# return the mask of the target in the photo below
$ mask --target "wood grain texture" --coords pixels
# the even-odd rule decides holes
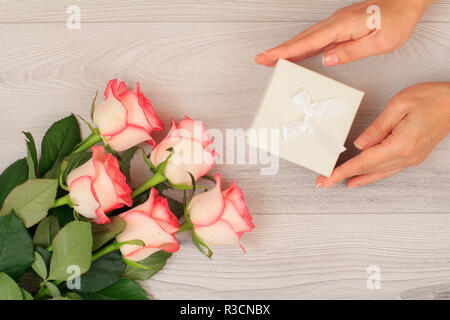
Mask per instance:
[[[449,297],[450,287],[450,216],[430,214],[386,215],[381,214],[371,215],[278,215],[258,215],[255,219],[256,228],[251,234],[247,234],[242,238],[247,254],[240,254],[239,248],[217,248],[211,260],[201,255],[191,243],[186,233],[180,236],[181,250],[169,260],[163,271],[143,284],[156,299],[327,299],[331,298],[348,299],[409,299],[418,298],[435,299]],[[367,289],[368,276],[367,269],[370,265],[378,266],[381,273],[381,289]]]
[[[69,31],[63,26],[48,24],[0,25],[0,40],[3,45],[0,55],[0,93],[4,102],[2,108],[9,111],[2,116],[2,123],[8,129],[0,131],[0,141],[7,144],[10,151],[0,155],[2,169],[20,155],[26,155],[21,130],[31,130],[39,141],[50,123],[72,112],[88,118],[89,107],[95,91],[102,88],[109,79],[117,77],[132,85],[139,80],[144,91],[151,99],[157,111],[168,125],[170,117],[181,119],[184,115],[203,120],[209,128],[216,128],[224,132],[228,128],[249,128],[271,70],[254,64],[252,57],[257,51],[292,35],[300,24],[294,23],[201,23],[127,24],[90,24],[80,31]],[[410,169],[382,182],[356,190],[347,190],[342,184],[331,190],[319,190],[314,187],[315,173],[281,160],[278,175],[261,176],[259,165],[217,165],[217,171],[223,171],[227,182],[236,178],[247,195],[250,208],[255,214],[300,213],[401,213],[422,212],[449,213],[448,193],[450,181],[447,168],[450,142],[447,137],[434,151],[422,166]],[[307,60],[302,65],[367,92],[347,142],[349,151],[343,154],[341,161],[357,153],[351,142],[377,116],[391,96],[406,86],[425,81],[449,81],[448,72],[450,68],[448,24],[420,24],[414,36],[404,47],[392,54],[366,59],[344,66],[326,68],[321,65],[319,57]],[[136,183],[142,182],[145,176],[140,174]],[[224,161],[228,155],[220,150]]]
[[[184,115],[203,120],[208,127],[220,130],[249,127],[271,71],[254,63],[253,56],[260,51],[276,45],[351,1],[338,0],[252,1],[162,1],[80,1],[83,29],[70,31],[65,26],[67,1],[4,1],[0,13],[0,109],[0,142],[3,151],[0,155],[0,171],[26,153],[23,130],[31,131],[39,143],[50,123],[71,113],[79,114],[88,120],[90,104],[96,90],[102,90],[108,80],[117,77],[131,86],[138,80],[167,126],[170,118],[181,119]],[[144,285],[155,298],[223,299],[232,298],[290,299],[299,298],[352,298],[437,299],[450,298],[450,175],[448,169],[450,140],[447,136],[421,166],[407,169],[391,178],[360,189],[348,190],[341,184],[329,190],[317,190],[314,185],[316,174],[280,159],[278,175],[260,176],[261,165],[218,164],[213,172],[222,172],[227,187],[234,179],[243,190],[250,210],[255,217],[256,230],[242,239],[248,254],[242,255],[237,248],[217,248],[213,259],[209,262],[192,245],[187,234],[180,235],[182,250],[170,259],[167,267]],[[340,162],[356,154],[352,141],[380,112],[391,97],[405,86],[428,81],[450,81],[449,31],[450,5],[448,1],[438,0],[427,13],[409,42],[396,52],[332,68],[322,67],[319,56],[306,60],[301,65],[367,92],[347,141],[348,151],[342,155]],[[366,289],[367,269],[369,265],[379,265],[382,273],[382,290]],[[132,173],[135,186],[145,179],[147,171],[140,158],[133,159]],[[229,155],[221,151],[223,160]]]
[[[275,0],[169,0],[153,0],[149,1],[135,0],[98,0],[94,1],[84,0],[75,1],[65,0],[52,1],[44,0],[2,0],[2,9],[0,13],[0,22],[66,22],[68,15],[66,11],[69,5],[77,5],[81,8],[82,23],[101,22],[152,22],[164,22],[225,21],[230,22],[245,21],[265,21],[269,22],[280,21],[318,21],[326,18],[338,9],[359,1],[347,0]],[[445,0],[436,0],[423,17],[423,22],[448,22],[450,11],[450,3]],[[410,10],[411,3],[405,0],[405,10]]]

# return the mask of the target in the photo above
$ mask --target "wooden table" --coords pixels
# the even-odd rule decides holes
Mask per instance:
[[[81,30],[69,30],[66,26],[68,1],[27,1],[2,0],[0,14],[0,95],[2,113],[0,119],[0,170],[4,169],[14,160],[26,154],[22,130],[31,131],[39,142],[49,124],[73,112],[88,119],[91,100],[97,89],[102,90],[109,79],[117,77],[132,86],[138,81],[168,127],[171,115],[178,120],[185,115],[202,120],[211,128],[248,128],[271,71],[253,62],[253,55],[285,40],[351,2],[342,0],[224,1],[152,0],[105,1],[76,1],[81,9]],[[329,190],[318,190],[314,185],[316,174],[281,159],[278,175],[262,176],[258,165],[217,165],[214,171],[223,173],[226,186],[234,179],[243,190],[256,225],[255,231],[242,237],[248,253],[242,254],[238,248],[217,248],[212,259],[208,260],[195,249],[187,235],[181,235],[182,249],[169,260],[164,270],[144,284],[154,298],[221,299],[235,298],[278,299],[319,298],[450,298],[450,176],[449,172],[450,140],[447,136],[421,166],[408,169],[388,179],[363,188],[348,191],[342,183]],[[412,84],[429,81],[450,81],[450,2],[439,0],[426,13],[409,42],[396,52],[337,67],[323,67],[318,57],[303,61],[302,65],[367,92],[347,142],[348,151],[341,157],[341,161],[357,154],[351,142],[380,112],[385,104],[396,92]],[[367,289],[368,266],[381,271],[381,289]],[[138,162],[133,171],[136,185],[146,178],[145,169]]]

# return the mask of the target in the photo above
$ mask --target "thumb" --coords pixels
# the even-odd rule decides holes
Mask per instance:
[[[383,141],[396,125],[401,121],[405,114],[404,110],[397,105],[391,100],[386,106],[379,116],[370,124],[368,128],[364,130],[361,134],[354,142],[355,146],[359,149],[366,149],[371,147]]]
[[[335,65],[348,63],[362,58],[370,56],[375,54],[373,48],[373,42],[371,39],[370,34],[369,36],[356,40],[347,41],[336,46],[324,54],[322,61],[325,66],[331,66]]]

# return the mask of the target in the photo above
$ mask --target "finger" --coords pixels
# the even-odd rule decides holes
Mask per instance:
[[[356,40],[351,41],[347,41],[336,46],[332,49],[327,51],[324,55],[322,60],[324,65],[330,66],[348,63],[359,59],[374,55],[376,54],[373,48],[373,39],[371,34],[367,36]]]
[[[329,23],[329,21],[330,17],[313,25],[302,31],[298,34],[292,38],[286,41],[282,44],[280,46],[284,45],[287,46],[301,39],[305,36],[321,28],[325,25]],[[255,57],[255,61],[260,64],[261,64],[268,66],[272,66],[276,63],[278,59],[274,60],[271,56],[271,55],[267,53],[270,53],[279,47],[273,47],[275,48],[268,49],[261,53],[256,55]]]
[[[327,188],[349,177],[368,173],[377,166],[396,157],[392,149],[387,146],[380,144],[364,151],[355,157],[347,161],[338,167],[334,169],[330,177],[328,178],[321,176],[318,177],[315,184],[319,187]]]
[[[260,64],[268,66],[273,66],[281,58],[290,60],[295,57],[299,60],[321,49],[334,42],[337,38],[339,33],[340,27],[334,23],[329,23],[327,22],[317,29],[315,28],[313,32],[305,33],[306,35],[295,37],[279,46],[268,50],[256,56],[255,61]]]
[[[359,137],[354,141],[354,145],[360,150],[369,148],[379,143],[387,137],[392,130],[403,118],[406,114],[406,112],[403,108],[399,108],[399,107],[392,99],[386,106],[379,116],[375,119],[369,127],[363,131]]]
[[[357,176],[350,179],[347,183],[347,188],[351,189],[354,188],[372,183],[386,178],[391,176],[398,172],[399,172],[404,168],[399,168],[401,169],[397,169],[389,171],[370,174],[366,174]]]

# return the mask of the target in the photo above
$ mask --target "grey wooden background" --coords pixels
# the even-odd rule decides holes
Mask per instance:
[[[109,79],[117,77],[132,86],[138,80],[168,127],[170,116],[179,119],[185,115],[204,120],[209,128],[248,128],[271,70],[253,63],[253,55],[265,49],[274,46],[353,1],[339,0],[270,0],[196,1],[179,0],[77,1],[81,9],[81,30],[67,30],[66,25],[68,1],[30,1],[0,0],[0,144],[0,171],[26,152],[22,130],[31,131],[39,142],[50,123],[72,112],[88,118],[90,103],[96,90],[102,90]],[[259,299],[332,298],[450,298],[450,176],[449,172],[450,140],[447,136],[420,167],[410,168],[391,178],[363,188],[348,190],[341,184],[329,190],[319,190],[314,187],[315,173],[281,160],[278,175],[261,177],[259,165],[217,165],[215,172],[222,172],[227,186],[233,179],[243,189],[257,228],[242,238],[248,254],[242,254],[238,248],[217,248],[212,260],[205,259],[193,246],[187,235],[180,235],[182,249],[172,257],[164,270],[144,284],[153,297],[160,299],[176,298],[199,299],[255,298]],[[339,67],[322,67],[319,56],[305,61],[302,65],[367,92],[347,142],[348,151],[343,154],[341,161],[357,154],[351,142],[379,113],[387,101],[402,88],[424,81],[450,81],[450,1],[438,0],[425,15],[408,44],[392,54],[367,59]],[[381,274],[381,290],[369,290],[366,286],[368,265],[380,266]],[[146,178],[144,167],[136,160],[133,173],[136,185]]]

